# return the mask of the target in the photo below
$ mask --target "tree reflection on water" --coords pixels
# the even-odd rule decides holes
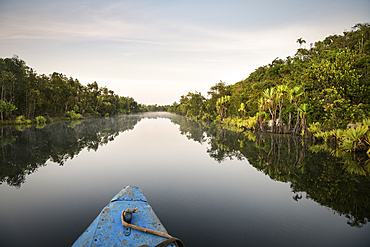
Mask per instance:
[[[122,132],[133,129],[134,127],[143,117],[135,116],[129,116],[116,118],[102,119],[92,119],[84,121],[63,122],[59,122],[43,126],[38,126],[34,127],[28,126],[28,128],[15,126],[15,128],[1,129],[2,133],[0,142],[2,150],[0,156],[0,182],[5,182],[11,186],[20,187],[25,181],[26,175],[36,172],[39,167],[45,166],[47,161],[50,160],[62,166],[67,159],[72,159],[80,153],[85,148],[96,151],[99,147],[104,145],[113,140]]]
[[[274,180],[289,183],[293,193],[293,200],[300,200],[303,195],[323,206],[331,208],[334,212],[347,217],[349,226],[360,227],[369,222],[370,210],[370,163],[366,155],[346,153],[324,144],[314,144],[309,140],[304,140],[298,136],[272,134],[256,132],[235,132],[223,129],[219,125],[192,121],[180,116],[166,114],[165,116],[179,126],[180,133],[190,139],[201,144],[208,143],[207,154],[218,162],[222,162],[227,159],[248,160],[251,165]],[[157,118],[157,116],[143,115],[131,115],[105,119],[92,119],[69,123],[59,122],[44,126],[13,128],[1,129],[0,176],[0,181],[19,188],[25,181],[26,176],[37,171],[39,167],[45,166],[48,159],[62,166],[66,160],[75,158],[83,149],[95,150],[113,140],[122,132],[133,129],[135,125],[144,118]]]
[[[313,144],[311,140],[305,140],[297,136],[272,134],[259,132],[235,132],[223,129],[216,124],[208,125],[204,123],[194,122],[184,118],[171,120],[175,123],[180,125],[180,131],[190,139],[202,143],[206,142],[210,145],[207,151],[210,156],[219,162],[229,159],[247,159],[251,165],[274,180],[289,183],[293,193],[293,200],[300,200],[305,193],[306,198],[311,199],[323,206],[330,207],[334,212],[347,217],[349,226],[361,227],[369,221],[370,215],[370,178],[369,173],[370,169],[369,160],[366,154],[353,154],[344,152],[324,144]]]

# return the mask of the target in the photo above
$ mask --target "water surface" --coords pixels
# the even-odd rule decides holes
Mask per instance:
[[[60,122],[38,128],[2,129],[0,162],[0,246],[70,246],[87,227],[100,211],[119,190],[130,184],[141,188],[156,213],[171,235],[178,237],[188,246],[367,246],[370,239],[369,217],[370,180],[366,166],[351,166],[327,152],[297,138],[251,133],[236,133],[222,129],[215,125],[207,125],[190,121],[182,117],[166,113],[123,116],[106,119],[92,119],[71,123]]]

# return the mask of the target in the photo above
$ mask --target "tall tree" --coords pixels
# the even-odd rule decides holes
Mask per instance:
[[[275,101],[276,93],[275,88],[272,87],[267,89],[263,92],[263,95],[268,106],[269,111],[271,115],[271,132],[276,132],[276,115],[277,105]]]
[[[289,91],[291,101],[293,101],[297,111],[297,117],[295,126],[293,130],[293,132],[296,136],[297,135],[300,133],[300,110],[297,103],[299,99],[304,93],[303,88],[300,86],[295,86],[294,88]]]
[[[300,49],[302,45],[302,44],[307,42],[301,38],[303,37],[299,38],[298,38],[296,42],[300,44]]]
[[[276,88],[276,95],[279,107],[279,111],[278,126],[278,133],[283,133],[283,126],[282,115],[282,111],[284,100],[284,95],[288,92],[288,88],[287,85],[278,85]]]

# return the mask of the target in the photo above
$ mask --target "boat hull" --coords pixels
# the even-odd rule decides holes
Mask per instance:
[[[141,190],[139,188],[131,186],[127,186],[118,193],[100,213],[81,236],[76,241],[73,245],[73,247],[87,246],[85,247],[96,246],[155,246],[167,239],[166,238],[137,230],[129,228],[123,226],[121,220],[121,215],[123,210],[138,208],[137,209],[139,213],[133,214],[131,224],[160,232],[167,233],[166,229],[163,226],[147,201]],[[173,244],[168,246],[174,246]]]

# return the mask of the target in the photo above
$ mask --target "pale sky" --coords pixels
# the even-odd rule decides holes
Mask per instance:
[[[197,91],[205,95],[209,88],[221,80],[229,84],[245,79],[257,68],[272,62],[277,57],[284,58],[294,55],[299,45],[295,41],[301,37],[307,42],[305,47],[332,34],[341,34],[357,23],[370,22],[370,0],[321,0],[303,1],[283,0],[279,1],[263,0],[256,1],[242,0],[219,1],[215,0],[103,0],[95,1],[79,0],[0,0],[0,57],[5,58],[16,54],[39,74],[63,73],[68,77],[76,78],[84,85],[96,81],[101,86],[106,86],[120,96],[130,96],[140,103],[149,104],[171,104],[185,94]]]

